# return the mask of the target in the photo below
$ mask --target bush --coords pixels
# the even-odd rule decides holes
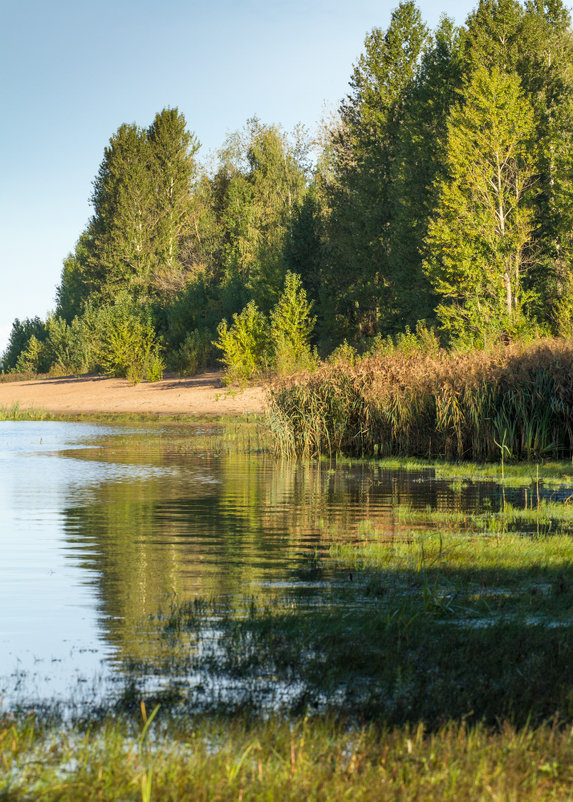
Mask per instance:
[[[201,369],[207,366],[212,358],[213,351],[210,331],[202,331],[195,329],[187,334],[183,342],[172,358],[172,363],[175,370],[182,376],[190,376],[194,375]]]
[[[227,370],[226,380],[230,383],[246,381],[261,373],[269,364],[271,355],[269,326],[266,317],[257,307],[254,301],[250,301],[240,313],[233,315],[233,322],[230,328],[225,319],[220,323],[217,330],[218,338],[213,344],[224,353],[221,359]]]
[[[86,334],[81,318],[75,318],[70,326],[62,317],[50,317],[46,323],[47,337],[45,344],[46,361],[49,365],[50,372],[62,375],[67,373],[80,374],[87,371],[89,367],[89,348],[86,342]]]
[[[287,375],[296,371],[311,368],[317,361],[310,348],[310,338],[317,318],[310,316],[312,305],[308,300],[299,275],[288,271],[286,276],[284,290],[276,305],[271,312],[271,333],[274,349],[274,366],[280,375]]]
[[[137,383],[147,376],[153,364],[153,375],[157,377],[159,370],[159,347],[154,329],[150,322],[131,316],[117,316],[111,323],[97,350],[97,360],[102,370],[107,376],[126,377],[133,383]],[[161,361],[161,373],[164,367]]]
[[[30,337],[24,350],[20,352],[12,372],[23,374],[30,373],[35,374],[41,371],[44,366],[44,344],[39,341],[33,333]]]

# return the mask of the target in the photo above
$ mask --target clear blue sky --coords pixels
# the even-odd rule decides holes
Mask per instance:
[[[288,130],[300,121],[312,130],[327,109],[335,109],[346,92],[353,64],[359,56],[366,33],[374,26],[387,27],[394,3],[365,0],[162,0],[0,0],[0,53],[2,122],[0,126],[1,181],[0,202],[0,353],[4,348],[13,319],[45,315],[52,309],[63,258],[70,252],[89,218],[91,185],[109,138],[123,121],[148,126],[156,112],[167,106],[178,107],[201,142],[203,156],[221,146],[227,133],[239,129],[255,113],[265,123],[280,123]],[[433,28],[444,11],[460,25],[476,3],[471,0],[420,0],[419,6],[427,23]]]

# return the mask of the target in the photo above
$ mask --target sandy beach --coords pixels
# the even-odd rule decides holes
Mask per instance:
[[[56,414],[75,415],[104,413],[218,415],[256,414],[263,411],[265,390],[259,385],[240,390],[229,390],[222,382],[223,371],[210,371],[189,378],[169,377],[155,383],[143,382],[134,386],[124,379],[116,379],[97,376],[45,378],[19,382],[0,383],[0,407],[10,406],[16,403],[23,409],[41,409]]]

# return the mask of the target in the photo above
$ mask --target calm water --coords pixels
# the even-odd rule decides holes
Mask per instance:
[[[499,504],[499,489],[492,483],[469,484],[456,488],[432,478],[431,473],[391,471],[360,463],[332,465],[323,462],[304,466],[279,463],[263,450],[255,428],[212,425],[115,427],[77,423],[39,422],[1,422],[0,433],[0,707],[8,709],[15,704],[104,698],[125,669],[126,662],[151,655],[158,636],[154,615],[174,604],[199,597],[231,604],[236,597],[278,598],[289,592],[313,604],[332,603],[332,589],[349,578],[321,564],[321,556],[335,537],[352,539],[372,528],[390,535],[405,530],[398,516],[398,505],[446,510],[494,508]]]

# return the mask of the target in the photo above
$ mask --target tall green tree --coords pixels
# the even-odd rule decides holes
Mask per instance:
[[[354,337],[384,329],[395,316],[396,298],[388,261],[389,234],[393,213],[390,192],[393,164],[396,158],[397,134],[404,120],[404,90],[414,79],[427,42],[428,32],[414,3],[406,0],[393,11],[388,29],[374,28],[366,38],[363,51],[353,71],[350,93],[340,107],[340,124],[333,132],[333,177],[329,189],[329,243],[332,283],[337,289],[335,302],[332,306],[335,316],[331,324],[343,336]]]
[[[535,170],[533,109],[523,94],[518,76],[514,73],[507,74],[495,67],[489,70],[480,66],[463,89],[464,104],[452,111],[448,124],[447,161],[449,176],[438,183],[439,199],[436,215],[430,224],[427,242],[428,256],[424,269],[442,301],[437,310],[444,327],[457,336],[469,336],[482,341],[492,332],[515,328],[523,318],[526,296],[523,279],[530,260],[533,241],[533,205]]]
[[[230,138],[221,153],[221,165],[215,180],[219,194],[219,214],[224,231],[223,262],[225,266],[225,281],[231,282],[237,279],[264,310],[269,310],[280,294],[287,268],[284,258],[284,250],[292,216],[304,196],[307,186],[307,172],[305,138],[304,132],[298,131],[290,138],[276,126],[264,125],[256,118],[249,120],[245,131]]]
[[[446,175],[447,120],[452,106],[458,102],[462,76],[459,32],[450,19],[443,17],[434,35],[430,46],[423,55],[419,71],[405,91],[403,124],[397,129],[396,157],[393,163],[389,190],[392,218],[389,230],[388,272],[393,284],[396,301],[396,316],[390,328],[398,332],[408,326],[413,330],[420,319],[432,319],[436,302],[431,286],[422,268],[428,225],[438,201],[436,190],[437,181]]]
[[[187,130],[185,118],[177,109],[167,108],[158,113],[147,132],[147,140],[149,152],[149,178],[152,190],[152,211],[153,229],[152,240],[154,264],[151,279],[152,289],[159,298],[172,295],[174,290],[183,286],[185,281],[185,271],[181,257],[184,242],[193,236],[193,211],[192,188],[197,173],[196,154],[200,146],[196,137]]]
[[[150,276],[155,262],[154,235],[157,221],[150,165],[150,148],[145,131],[134,125],[123,124],[111,138],[95,180],[91,201],[94,209],[94,214],[90,226],[92,238],[88,264],[87,279],[93,293],[101,295],[104,300],[113,298],[118,289],[125,288],[135,296],[147,296]]]
[[[555,309],[572,290],[571,273],[573,254],[573,47],[569,13],[560,0],[529,0],[523,6],[516,0],[480,0],[477,9],[469,16],[464,35],[464,58],[466,75],[470,75],[477,66],[494,67],[519,74],[524,93],[534,109],[536,149],[537,195],[535,204],[536,260],[531,272],[531,282],[539,289],[538,317],[552,318]]]

